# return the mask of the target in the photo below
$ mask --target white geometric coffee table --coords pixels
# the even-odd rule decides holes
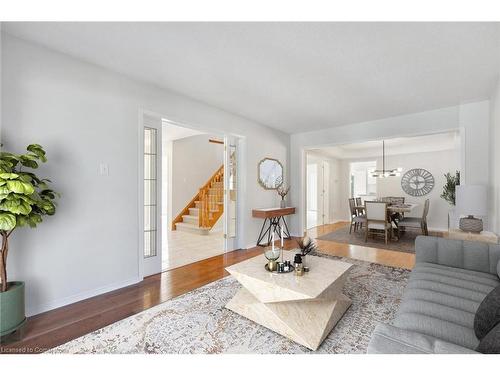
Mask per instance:
[[[292,273],[286,274],[274,274],[263,269],[267,259],[263,256],[258,256],[226,268],[229,273],[236,278],[243,287],[237,293],[227,304],[227,308],[255,322],[313,350],[317,349],[346,311],[351,304],[351,300],[341,292],[352,264],[314,256],[307,256],[306,261],[311,271],[301,276],[296,276]],[[292,260],[294,253],[285,251],[284,260]]]

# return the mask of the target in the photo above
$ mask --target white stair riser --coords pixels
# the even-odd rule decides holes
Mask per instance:
[[[202,235],[208,235],[210,230],[206,229],[200,228],[196,225],[191,224],[187,223],[176,223],[176,230],[192,233]]]
[[[191,224],[198,225],[199,223],[199,218],[198,216],[184,215],[182,216],[184,224],[185,223],[189,223]]]

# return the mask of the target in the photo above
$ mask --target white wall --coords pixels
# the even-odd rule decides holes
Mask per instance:
[[[244,170],[241,179],[244,195],[242,211],[243,244],[253,244],[259,232],[261,221],[251,217],[251,208],[277,205],[280,199],[275,192],[262,189],[257,182],[257,162],[264,157],[279,158],[286,167],[289,136],[245,119],[168,91],[132,80],[126,77],[4,34],[2,59],[3,121],[2,143],[10,150],[20,153],[28,143],[40,143],[46,148],[49,162],[39,170],[40,175],[50,177],[56,189],[62,193],[57,214],[46,219],[36,230],[22,228],[12,235],[8,264],[10,280],[26,280],[27,314],[31,315],[139,281],[138,249],[138,113],[141,108],[155,112],[175,122],[187,124],[209,133],[230,132],[244,137],[247,152],[241,162]],[[98,176],[98,165],[102,162],[109,164],[109,176]]]
[[[494,92],[491,99],[490,136],[490,173],[491,177],[490,190],[490,203],[491,210],[489,218],[491,226],[491,230],[500,235],[500,78],[496,84]]]
[[[224,146],[220,144],[210,143],[208,140],[215,137],[206,134],[179,139],[172,142],[172,200],[173,217],[176,217],[180,212],[206,182],[224,162]]]
[[[463,130],[463,139],[465,152],[463,156],[464,183],[473,184],[489,184],[488,166],[489,144],[489,101],[482,102],[472,103],[413,114],[331,128],[323,130],[293,134],[290,140],[290,167],[294,172],[291,177],[291,203],[297,207],[297,214],[291,219],[291,231],[296,235],[301,234],[304,227],[304,187],[303,183],[304,165],[304,153],[306,149],[334,145],[355,143],[368,140],[427,134],[458,129]]]

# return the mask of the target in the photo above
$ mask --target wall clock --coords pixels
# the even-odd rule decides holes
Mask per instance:
[[[424,169],[420,168],[416,168],[410,170],[404,174],[401,180],[401,186],[404,191],[409,195],[417,197],[426,195],[433,189],[435,182],[433,175],[428,171]]]

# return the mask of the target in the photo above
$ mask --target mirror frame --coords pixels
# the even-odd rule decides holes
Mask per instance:
[[[277,190],[279,186],[283,185],[284,179],[284,169],[282,164],[279,160],[275,158],[266,157],[262,159],[258,162],[257,169],[257,181],[261,186],[263,188],[266,190]],[[267,160],[271,160],[277,162],[280,166],[282,170],[282,180],[281,184],[273,188],[267,187],[263,182],[261,179],[260,172],[260,165]]]

